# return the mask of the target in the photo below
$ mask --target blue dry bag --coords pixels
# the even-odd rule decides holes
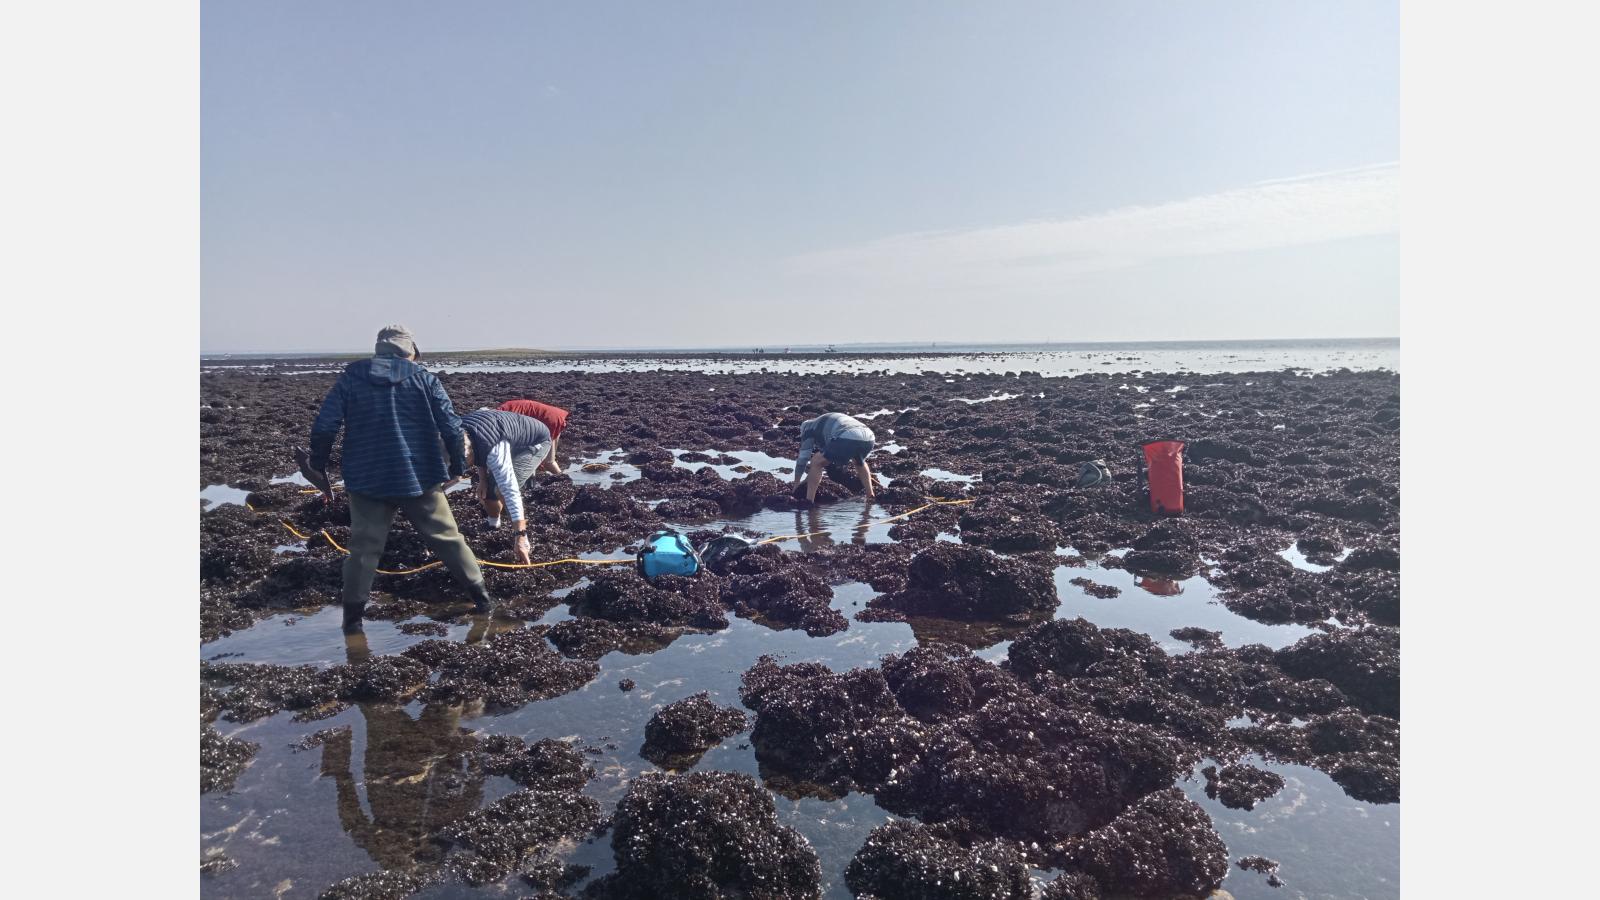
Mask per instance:
[[[673,575],[692,576],[698,572],[701,564],[699,556],[686,537],[675,531],[663,530],[650,534],[637,554],[637,565],[639,573],[647,579],[662,575]]]

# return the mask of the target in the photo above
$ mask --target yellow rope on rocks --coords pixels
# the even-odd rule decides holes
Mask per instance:
[[[594,559],[565,558],[549,561],[529,563],[503,563],[479,559],[479,565],[508,570],[533,569],[568,564],[604,566],[608,565],[633,564],[633,559]],[[853,526],[852,530],[862,530],[904,518],[934,506],[945,505],[959,505],[973,503],[975,499],[935,500],[914,509],[880,520]],[[409,575],[419,573],[443,565],[442,561],[435,560],[418,567],[400,570],[376,569],[377,574],[390,575]],[[826,530],[811,533],[770,537],[755,543],[764,544],[787,540],[807,538],[827,534]],[[351,552],[339,544],[324,528],[318,532],[335,549],[347,555]],[[302,540],[310,540],[315,536],[302,533],[286,520],[280,520],[281,524],[296,537]]]
[[[501,569],[533,569],[565,564],[602,565],[631,564],[633,559],[592,560],[575,558],[566,558],[549,561],[523,564],[504,563],[478,559],[479,566],[488,566]],[[414,568],[399,570],[376,569],[377,574],[392,575],[408,575],[422,572],[443,565],[442,561],[436,560]],[[324,528],[317,532],[335,549],[344,554],[349,555],[348,549],[340,545]],[[300,540],[309,540],[316,536],[302,533],[286,520],[280,520],[281,524]]]

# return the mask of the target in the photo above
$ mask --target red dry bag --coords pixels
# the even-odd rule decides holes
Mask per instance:
[[[1183,513],[1183,471],[1182,454],[1185,444],[1181,441],[1158,441],[1143,445],[1152,511],[1158,514],[1178,515]]]

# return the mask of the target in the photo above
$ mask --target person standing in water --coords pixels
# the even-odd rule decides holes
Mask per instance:
[[[875,445],[875,435],[865,424],[843,413],[828,413],[802,423],[801,443],[796,465],[794,482],[797,486],[805,478],[805,500],[814,504],[826,462],[848,465],[857,475],[865,491],[866,500],[870,503],[875,497],[873,477],[866,460]]]
[[[526,514],[522,494],[522,487],[533,479],[551,449],[551,433],[541,420],[514,412],[480,409],[462,416],[461,424],[466,436],[467,462],[474,467],[476,491],[490,527],[499,528],[503,512],[508,512],[514,529],[514,547],[518,560],[525,564],[531,562]]]
[[[549,452],[539,470],[560,475],[562,471],[557,458],[560,437],[565,428],[569,415],[569,411],[524,397],[525,398],[510,400],[500,405],[499,410],[516,413],[536,419],[544,424],[549,431],[551,444]]]
[[[391,325],[379,331],[373,357],[349,364],[328,393],[311,428],[309,464],[325,480],[332,448],[343,429],[342,473],[350,507],[351,528],[348,556],[343,565],[343,629],[348,633],[361,630],[363,613],[396,510],[400,511],[473,600],[475,612],[486,613],[494,606],[475,556],[461,535],[443,491],[445,483],[463,475],[466,468],[462,425],[440,380],[414,361],[420,356],[413,338],[405,326]]]

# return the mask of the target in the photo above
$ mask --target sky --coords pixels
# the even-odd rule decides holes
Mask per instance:
[[[986,342],[1387,337],[1399,334],[1399,3],[1350,0],[1171,2],[638,2],[202,0],[201,352],[364,350],[382,324],[408,324],[423,348],[709,347],[866,342]]]

